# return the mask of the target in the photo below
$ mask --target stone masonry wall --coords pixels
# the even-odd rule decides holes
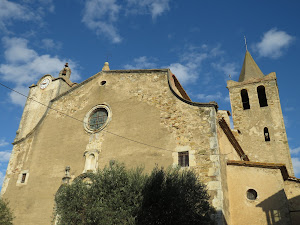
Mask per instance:
[[[234,125],[234,129],[240,132],[237,137],[243,149],[251,161],[278,163],[285,163],[290,175],[293,175],[293,171],[284,122],[281,109],[278,90],[275,73],[271,73],[260,80],[256,80],[242,83],[240,82],[228,81]],[[260,107],[257,91],[257,86],[264,85],[268,104],[268,106],[264,107]],[[250,109],[244,110],[242,105],[241,92],[242,89],[246,89],[248,93],[250,104]],[[264,127],[267,127],[270,135],[270,141],[265,141],[264,134]]]
[[[99,168],[103,168],[112,159],[123,162],[129,167],[144,166],[146,172],[151,171],[155,165],[167,167],[178,163],[178,151],[190,151],[190,168],[195,170],[199,174],[199,178],[206,184],[213,204],[218,212],[216,219],[222,225],[223,198],[220,171],[220,155],[216,130],[216,112],[214,105],[200,106],[189,104],[180,100],[172,93],[168,84],[168,70],[145,70],[143,71],[110,71],[99,73],[53,101],[51,107],[61,112],[49,110],[32,135],[16,145],[16,149],[32,137],[32,144],[28,146],[28,161],[19,169],[30,171],[30,176],[26,185],[20,187],[15,185],[19,174],[11,174],[4,196],[9,199],[13,208],[19,208],[15,224],[22,224],[22,221],[31,221],[26,224],[47,224],[51,217],[54,203],[54,195],[60,186],[65,167],[70,165],[72,178],[79,176],[84,170],[85,161],[84,152],[95,150],[99,151],[98,162]],[[112,116],[110,121],[103,131],[92,134],[84,130],[83,119],[89,110],[97,104],[106,104],[111,110]],[[16,160],[12,155],[11,172],[17,168]],[[22,204],[15,195],[16,191],[22,196]],[[105,86],[101,81],[106,81]]]

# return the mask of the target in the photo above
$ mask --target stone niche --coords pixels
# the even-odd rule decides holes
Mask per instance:
[[[98,166],[98,161],[99,151],[97,150],[88,150],[90,151],[85,151],[84,155],[85,159],[85,164],[84,168],[83,173],[90,172],[95,172],[97,170]]]

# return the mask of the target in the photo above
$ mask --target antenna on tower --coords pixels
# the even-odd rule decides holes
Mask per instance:
[[[244,35],[245,45],[246,51],[248,51],[247,48],[247,41],[245,36]]]

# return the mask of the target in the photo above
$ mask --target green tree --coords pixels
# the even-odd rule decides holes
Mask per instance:
[[[75,225],[87,224],[85,225],[100,224],[106,225],[113,224],[135,224],[135,219],[142,200],[142,191],[146,177],[143,173],[143,169],[139,168],[132,170],[126,170],[123,164],[120,164],[111,162],[109,166],[101,170],[94,174],[92,173],[86,174],[86,179],[77,179],[70,185],[62,186],[56,196],[56,215],[58,215],[58,224],[63,225]]]
[[[4,200],[1,197],[0,199],[0,224],[3,225],[12,225],[13,223],[12,224],[13,219],[13,215],[8,205],[8,202]]]
[[[210,216],[214,212],[208,201],[209,197],[205,189],[204,185],[200,183],[194,172],[190,170],[170,169],[167,170],[155,168],[150,175],[145,175],[142,169],[138,168],[134,170],[126,170],[123,164],[115,163],[110,163],[109,166],[95,173],[88,173],[80,179],[78,178],[69,185],[63,185],[58,192],[56,196],[56,207],[55,214],[59,225],[108,225],[129,224],[127,225],[140,224],[146,225],[155,224],[205,224],[211,222]]]
[[[143,201],[137,218],[138,224],[142,225],[178,225],[209,224],[213,223],[211,218],[215,211],[210,205],[208,201],[209,199],[205,186],[199,180],[193,170],[181,170],[178,168],[165,170],[162,168],[155,168],[152,172],[145,185],[143,191]]]

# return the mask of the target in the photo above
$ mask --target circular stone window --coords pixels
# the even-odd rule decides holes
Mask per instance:
[[[253,189],[249,189],[247,192],[247,198],[250,200],[256,200],[257,198],[257,192]]]
[[[101,130],[107,125],[110,120],[111,116],[111,112],[108,106],[106,105],[98,105],[94,107],[93,107],[87,114],[84,119],[84,127],[86,130],[87,131],[91,133],[99,132]]]

